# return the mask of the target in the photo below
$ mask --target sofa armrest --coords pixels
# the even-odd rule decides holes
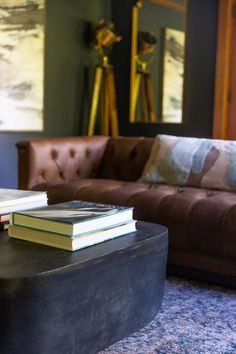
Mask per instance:
[[[21,189],[40,189],[40,186],[52,185],[77,180],[80,178],[89,178],[96,177],[101,160],[104,154],[109,137],[98,136],[90,137],[57,137],[37,139],[22,141],[15,144],[18,150],[18,187]]]

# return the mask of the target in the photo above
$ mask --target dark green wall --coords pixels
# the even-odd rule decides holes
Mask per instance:
[[[113,59],[115,67],[117,89],[118,105],[120,121],[120,134],[137,136],[135,135],[154,136],[159,133],[188,136],[211,137],[212,132],[215,64],[216,42],[217,12],[218,6],[218,0],[188,0],[187,28],[186,49],[185,93],[184,94],[184,117],[185,123],[180,125],[174,124],[130,124],[128,119],[129,115],[129,83],[130,59],[131,29],[129,23],[131,22],[132,6],[136,0],[126,0],[112,1],[112,2],[112,17],[123,39],[119,47],[114,48]],[[118,52],[121,51],[122,55]]]
[[[87,126],[88,106],[88,97],[87,92],[91,90],[93,71],[97,59],[96,54],[89,49],[84,38],[88,36],[92,24],[96,24],[99,19],[104,17],[108,19],[111,14],[118,30],[123,37],[122,41],[115,46],[112,57],[115,68],[118,106],[120,123],[120,134],[125,135],[140,135],[153,136],[159,133],[196,136],[211,136],[214,83],[214,71],[216,36],[217,0],[189,0],[187,48],[187,66],[186,89],[184,113],[186,121],[185,125],[151,125],[129,124],[128,118],[129,114],[130,45],[131,41],[131,13],[134,0],[110,0],[94,0],[47,0],[47,16],[45,58],[45,128],[43,133],[33,134],[0,133],[0,157],[1,161],[0,188],[7,187],[12,188],[17,187],[17,157],[15,145],[17,141],[35,137],[85,134]]]
[[[46,65],[45,106],[46,130],[56,134],[68,135],[73,134],[85,133],[87,128],[87,121],[89,98],[93,77],[93,69],[97,61],[97,54],[88,44],[91,30],[97,23],[99,19],[104,18],[108,19],[110,16],[110,4],[109,0],[49,0],[48,5],[46,50]]]
[[[110,18],[110,0],[46,0],[47,4],[46,25],[45,54],[45,87],[44,91],[45,101],[44,107],[45,127],[44,132],[35,134],[29,133],[0,133],[0,157],[1,161],[0,184],[0,188],[13,188],[17,187],[17,155],[15,142],[33,137],[78,135],[81,131],[85,133],[87,124],[86,123],[88,99],[88,95],[84,96],[84,88],[90,89],[93,73],[92,69],[97,59],[95,52],[91,51],[86,42],[91,26],[95,25],[100,18]],[[83,115],[84,119],[80,119]]]

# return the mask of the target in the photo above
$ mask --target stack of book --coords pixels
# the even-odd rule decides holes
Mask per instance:
[[[10,215],[11,212],[42,207],[47,205],[47,196],[46,192],[38,192],[25,190],[7,189],[0,189],[0,231],[7,229],[9,225]]]
[[[98,203],[77,200],[68,202],[56,204],[33,210],[29,210],[22,212],[15,212],[11,214],[11,222],[8,232],[9,236],[15,238],[42,244],[71,251],[74,251],[86,247],[114,238],[136,231],[135,220],[133,220],[133,208],[109,205]]]

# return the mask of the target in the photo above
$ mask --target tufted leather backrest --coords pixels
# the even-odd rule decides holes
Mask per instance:
[[[19,188],[22,189],[28,189],[37,188],[44,185],[52,184],[56,184],[78,180],[78,178],[92,177],[96,177],[98,168],[104,153],[109,137],[97,136],[95,137],[63,137],[35,139],[19,142],[16,145],[18,149],[18,166]]]
[[[145,164],[148,159],[154,140],[153,138],[135,137],[119,137],[117,138],[111,138],[108,143],[106,149],[105,154],[102,160],[101,165],[98,172],[98,177],[102,178],[106,178],[115,179],[126,181],[135,181],[140,178],[144,168]]]

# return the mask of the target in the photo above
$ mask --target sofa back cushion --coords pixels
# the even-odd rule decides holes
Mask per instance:
[[[39,139],[34,139],[22,141],[16,144],[18,149],[18,168],[19,188],[24,189],[39,189],[46,190],[48,185],[53,185],[77,180],[80,178],[96,177],[98,169],[105,151],[109,137],[98,136],[88,137],[85,136],[81,137],[54,137]]]
[[[144,168],[145,164],[149,157],[150,153],[154,140],[154,138],[132,137],[117,137],[115,138],[111,138],[108,142],[106,150],[98,172],[98,177],[102,178],[106,178],[115,179],[126,181],[135,181],[140,178]]]
[[[202,187],[212,189],[229,190],[236,191],[236,142],[219,140],[181,137],[162,135],[158,135],[155,139],[149,159],[147,162],[140,181],[155,183],[163,183],[186,186]]]

